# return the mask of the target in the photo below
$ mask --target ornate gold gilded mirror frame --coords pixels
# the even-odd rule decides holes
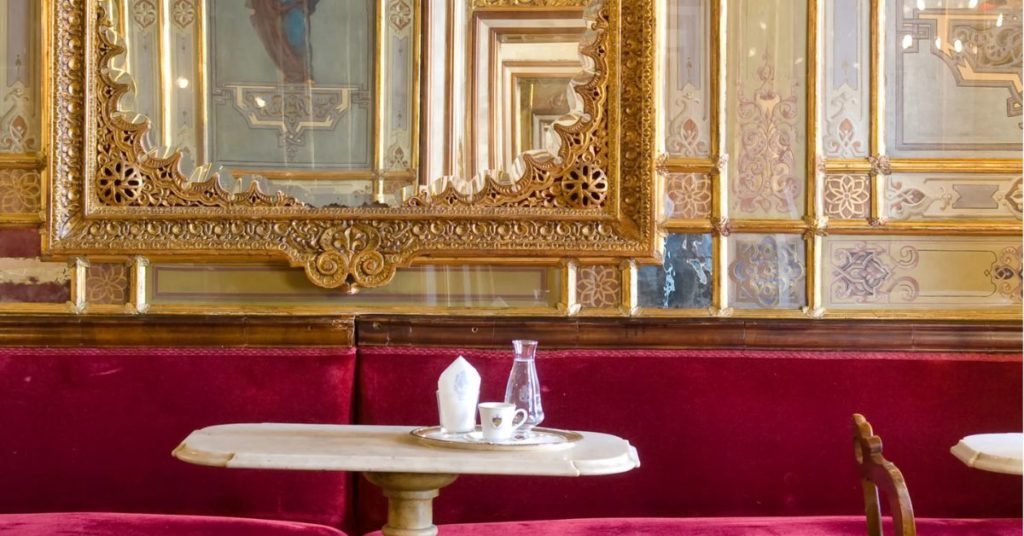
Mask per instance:
[[[314,207],[281,193],[266,194],[253,183],[246,191],[229,192],[212,176],[199,181],[185,176],[180,169],[181,152],[158,154],[142,144],[150,122],[133,120],[117,108],[131,86],[120,79],[111,63],[126,51],[116,37],[104,5],[94,0],[46,0],[48,91],[48,191],[50,212],[43,240],[45,254],[54,257],[136,255],[173,260],[213,258],[238,260],[280,258],[302,268],[315,285],[348,291],[387,284],[397,268],[423,256],[463,257],[500,255],[512,257],[652,257],[655,253],[654,177],[655,173],[655,0],[606,0],[587,9],[591,37],[579,46],[587,77],[572,86],[583,110],[573,125],[556,123],[548,127],[561,141],[556,155],[545,159],[525,154],[522,177],[515,181],[499,173],[481,175],[470,192],[450,181],[437,181],[394,207]],[[581,0],[474,0],[473,9],[552,9],[583,5]]]

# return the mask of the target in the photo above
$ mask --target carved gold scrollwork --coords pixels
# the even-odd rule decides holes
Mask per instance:
[[[102,254],[248,258],[284,257],[304,271],[315,285],[347,291],[384,285],[393,278],[396,268],[423,254],[454,256],[500,251],[517,257],[579,255],[652,257],[656,233],[653,215],[655,25],[653,0],[605,0],[595,5],[583,0],[474,0],[477,7],[579,7],[585,5],[590,29],[580,49],[586,72],[571,83],[578,104],[572,118],[552,126],[561,143],[557,153],[527,153],[519,163],[523,175],[514,181],[501,173],[480,178],[472,192],[458,189],[454,181],[437,190],[422,192],[400,207],[381,209],[311,208],[286,195],[261,192],[254,182],[246,192],[228,192],[215,176],[193,181],[179,171],[180,153],[158,155],[143,144],[150,122],[138,122],[118,110],[118,102],[131,88],[110,64],[123,51],[100,2],[89,0],[45,0],[49,6],[52,48],[49,87],[53,94],[53,133],[48,170],[52,217],[48,219],[46,254],[56,257]],[[610,102],[609,86],[616,85],[616,102]]]
[[[311,258],[305,265],[306,274],[316,285],[328,288],[336,288],[350,293],[361,287],[368,288],[378,286],[388,281],[393,277],[396,267],[395,261],[389,262],[379,250],[381,240],[377,230],[367,225],[357,224],[349,226],[329,228],[320,235],[319,244],[322,251]]]

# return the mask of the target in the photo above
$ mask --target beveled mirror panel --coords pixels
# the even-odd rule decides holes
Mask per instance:
[[[48,255],[143,255],[160,258],[285,258],[320,286],[347,290],[383,285],[415,257],[501,254],[521,257],[654,255],[654,226],[651,194],[654,170],[654,3],[650,0],[350,0],[168,0],[46,1],[50,43],[51,139],[50,194],[54,208],[45,242]]]

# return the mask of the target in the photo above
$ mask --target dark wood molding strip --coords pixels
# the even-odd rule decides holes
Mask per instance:
[[[765,348],[823,350],[899,351],[1022,352],[1022,323],[1012,321],[970,322],[899,320],[813,320],[711,319],[579,319],[503,317],[465,317],[381,315],[334,317],[327,316],[55,315],[0,315],[0,346],[64,346],[97,347],[138,346],[284,346],[415,346],[505,348],[515,338],[534,338],[549,348]]]
[[[1022,352],[1022,323],[1012,321],[968,322],[899,320],[777,320],[743,319],[587,319],[403,316],[363,316],[356,319],[357,346],[449,346],[495,348],[507,348],[511,340],[519,338],[535,339],[548,348],[755,348],[884,351]]]
[[[227,316],[171,315],[108,316],[92,315],[30,315],[0,316],[0,346],[101,347],[149,346],[156,347],[219,347],[271,347],[316,346],[349,347],[354,345],[354,322],[352,317]]]

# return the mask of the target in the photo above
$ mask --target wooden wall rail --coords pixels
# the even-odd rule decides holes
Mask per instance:
[[[552,348],[598,347],[689,348],[756,348],[849,350],[1019,352],[1022,346],[1021,322],[912,321],[908,320],[816,320],[692,319],[605,319],[495,318],[391,316],[387,317],[365,316],[356,319],[357,345],[362,346],[451,346],[507,348],[511,340],[521,338],[538,340],[542,346]]]
[[[351,346],[355,343],[353,317],[216,316],[186,316],[172,315],[113,316],[34,315],[0,316],[0,346],[72,346],[95,347],[144,346],[168,347],[183,346],[261,346],[265,347],[310,346]]]
[[[370,316],[348,317],[321,316],[81,315],[0,315],[0,346],[75,346],[92,347],[147,346],[440,346],[507,348],[512,338],[534,338],[547,348],[762,348],[832,350],[1021,352],[1022,323],[1013,321],[992,322],[891,320],[816,320],[694,319],[603,319],[411,316]]]

